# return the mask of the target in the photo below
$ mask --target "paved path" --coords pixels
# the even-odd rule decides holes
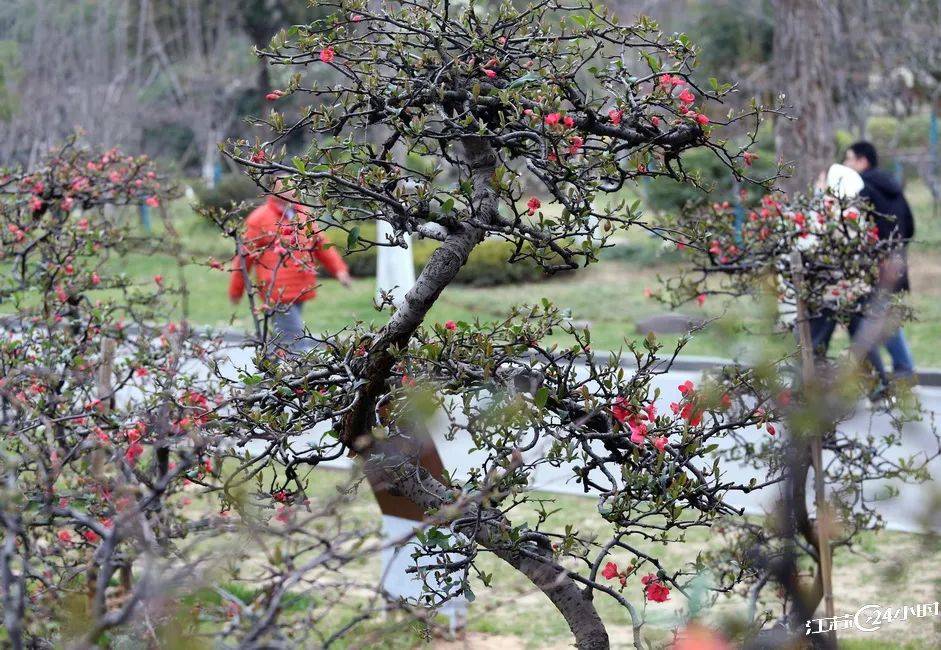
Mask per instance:
[[[923,531],[927,528],[941,532],[941,515],[935,513],[930,520],[926,520],[929,504],[941,495],[941,459],[935,459],[930,466],[932,481],[926,484],[911,486],[894,483],[900,490],[897,496],[879,502],[877,509],[884,517],[890,530]],[[921,452],[931,448],[933,440],[930,430],[931,418],[941,411],[941,387],[919,386],[915,389],[926,412],[923,421],[907,425],[903,432],[903,444],[896,453],[899,457]],[[455,477],[461,477],[483,457],[482,453],[470,451],[467,441],[459,439],[449,441],[442,436],[443,426],[433,427],[433,435],[446,467]],[[551,492],[585,496],[581,486],[571,481],[571,471],[565,466],[557,468],[541,465],[533,475],[532,488]],[[661,388],[661,397],[657,404],[661,412],[680,397],[677,386],[688,379],[698,381],[702,374],[699,370],[670,371],[655,379],[653,386]],[[775,502],[775,488],[767,488],[746,495],[736,493],[728,498],[729,503],[751,514],[759,514]],[[861,405],[856,414],[845,426],[853,427],[862,435],[871,429],[878,432],[888,419],[885,415],[878,415],[870,422],[871,411]],[[252,366],[250,349],[234,347],[227,351],[228,368]],[[751,467],[726,463],[723,467],[725,472],[739,482],[744,482],[754,476],[760,482],[763,478]],[[334,467],[350,467],[353,462],[344,457],[327,465]],[[871,485],[869,494],[881,494],[885,486]],[[316,440],[326,429],[325,425],[322,430],[316,430],[307,435]],[[767,436],[765,432],[751,431],[756,437]]]

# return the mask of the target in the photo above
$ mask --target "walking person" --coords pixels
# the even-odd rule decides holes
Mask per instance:
[[[327,240],[307,208],[297,203],[294,189],[287,189],[282,179],[278,179],[265,203],[258,207],[247,217],[242,249],[233,259],[229,290],[230,299],[235,304],[239,303],[253,268],[257,279],[258,295],[264,310],[272,316],[275,343],[293,352],[304,352],[312,346],[310,340],[306,337],[302,312],[304,303],[316,297],[317,276],[316,267],[321,264],[346,287],[351,286],[351,279],[347,265],[334,247],[326,247]]]
[[[872,204],[879,236],[881,240],[898,239],[901,244],[893,255],[883,266],[881,284],[888,293],[906,292],[910,290],[907,262],[907,247],[915,233],[914,217],[900,184],[891,174],[878,167],[878,155],[874,145],[865,141],[859,141],[851,145],[845,152],[844,164],[858,172],[863,179],[864,185],[860,195]],[[878,321],[879,332],[874,333],[876,342],[880,340],[891,356],[894,376],[898,379],[910,379],[914,376],[915,364],[901,327],[893,323],[886,332],[888,336],[879,336],[888,315],[888,300],[882,299],[881,304],[871,305],[869,319],[873,322]],[[877,343],[873,348],[874,356],[879,357]],[[860,326],[865,330],[865,320]]]

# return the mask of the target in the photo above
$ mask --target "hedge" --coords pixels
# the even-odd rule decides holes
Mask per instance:
[[[487,240],[478,245],[472,252],[467,262],[455,279],[455,283],[481,287],[518,283],[540,281],[548,277],[541,268],[530,259],[519,260],[513,263],[507,262],[514,250],[514,246],[508,242],[496,240]],[[378,249],[371,248],[364,251],[359,251],[345,256],[352,275],[363,277],[375,276],[376,270],[376,260]],[[417,240],[412,243],[416,272],[420,272],[427,263],[432,253],[438,246],[438,242],[430,240]],[[335,236],[334,241],[341,245],[343,240]]]

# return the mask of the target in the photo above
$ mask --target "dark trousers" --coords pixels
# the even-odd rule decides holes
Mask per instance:
[[[832,312],[825,312],[819,316],[810,319],[809,324],[815,355],[819,358],[826,357],[831,339],[836,327],[836,320]],[[867,359],[883,383],[887,382],[886,370],[879,352],[880,340],[872,341],[866,354]],[[865,328],[867,322],[865,313],[858,313],[851,317],[848,326],[849,337],[854,340]]]

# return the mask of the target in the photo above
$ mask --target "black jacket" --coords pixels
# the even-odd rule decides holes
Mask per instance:
[[[902,274],[894,289],[898,291],[906,291],[910,289],[905,248],[915,233],[914,218],[909,205],[903,193],[901,185],[892,175],[878,168],[873,168],[860,173],[865,185],[860,195],[870,201],[876,213],[876,222],[880,239],[898,238],[904,242],[901,253],[903,262]]]

